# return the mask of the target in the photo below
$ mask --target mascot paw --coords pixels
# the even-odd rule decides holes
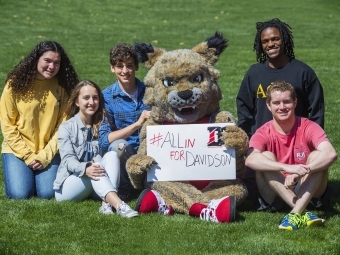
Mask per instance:
[[[245,154],[246,151],[248,147],[248,137],[244,131],[238,127],[236,126],[227,126],[222,130],[224,131],[219,134],[219,137],[222,141],[226,147],[234,147],[237,155],[244,154]]]
[[[127,168],[130,169],[130,172],[134,172],[135,173],[140,172],[144,172],[152,169],[153,166],[157,165],[157,163],[152,157],[145,155],[132,155],[127,162]]]
[[[144,155],[140,155],[136,154],[136,155],[131,156],[128,160],[126,164],[126,169],[131,181],[132,185],[137,189],[143,189],[144,187],[144,183],[146,175],[146,171],[150,170],[153,166],[157,164],[157,163],[152,157]]]

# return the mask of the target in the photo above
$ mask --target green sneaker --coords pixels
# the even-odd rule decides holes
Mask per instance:
[[[279,225],[279,229],[288,230],[297,230],[301,224],[301,215],[297,213],[289,213],[283,218],[281,224]]]
[[[302,216],[302,221],[304,225],[305,223],[308,227],[317,226],[322,226],[325,222],[325,220],[323,219],[318,217],[318,216],[311,212],[305,212]]]

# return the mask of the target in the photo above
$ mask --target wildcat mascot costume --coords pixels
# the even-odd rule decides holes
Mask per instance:
[[[244,157],[248,147],[248,137],[241,129],[236,126],[236,122],[232,114],[226,111],[220,111],[219,102],[223,97],[217,81],[220,74],[218,70],[213,67],[218,60],[220,55],[227,46],[227,41],[221,33],[217,33],[191,49],[179,49],[172,51],[167,51],[163,49],[154,47],[150,44],[140,43],[135,43],[135,49],[139,62],[143,63],[149,70],[144,79],[146,90],[143,101],[151,107],[151,117],[144,123],[140,135],[140,147],[137,154],[132,156],[127,162],[127,171],[133,185],[136,189],[144,189],[138,199],[136,209],[141,213],[160,212],[168,216],[175,212],[199,217],[203,220],[226,223],[235,220],[236,206],[242,204],[248,194],[247,189],[239,179],[231,180],[185,181],[166,181],[146,182],[146,172],[158,163],[151,157],[147,155],[146,127],[152,125],[211,123],[234,123],[235,125],[225,127],[219,136],[220,141],[227,147],[234,147],[236,155],[236,177],[242,176],[244,169]]]

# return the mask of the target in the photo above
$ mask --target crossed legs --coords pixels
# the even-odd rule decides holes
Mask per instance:
[[[256,171],[256,180],[258,188],[259,193],[267,203],[271,204],[275,200],[276,196],[280,196],[292,209],[292,213],[302,213],[307,206],[310,201],[313,197],[321,197],[324,193],[327,187],[328,177],[328,171],[324,170],[307,174],[301,178],[299,183],[300,187],[296,191],[289,189],[284,186],[285,178],[282,172],[276,171]],[[311,162],[314,158],[318,156],[319,152],[314,150],[309,156],[307,162]],[[276,157],[270,152],[267,151],[262,153],[270,159],[276,161]]]

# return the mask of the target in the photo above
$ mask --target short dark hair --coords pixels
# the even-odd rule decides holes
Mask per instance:
[[[138,61],[132,45],[127,43],[119,43],[121,44],[117,44],[114,48],[111,49],[110,54],[110,64],[113,66],[115,66],[119,63],[117,62],[122,62],[126,61],[129,57],[132,57],[135,65],[138,67]]]
[[[283,92],[288,91],[291,93],[291,98],[295,101],[297,97],[296,94],[294,87],[289,83],[285,81],[279,81],[281,80],[273,82],[268,87],[266,93],[266,102],[269,104],[272,98],[271,97],[271,93],[275,91],[279,91]]]
[[[291,28],[287,23],[281,21],[277,18],[275,18],[268,21],[262,22],[257,22],[256,25],[257,32],[255,36],[254,45],[253,50],[256,51],[256,58],[257,62],[263,62],[268,58],[267,54],[263,51],[261,40],[261,34],[264,29],[271,27],[277,28],[279,30],[284,49],[285,49],[285,54],[291,58],[295,58],[294,51],[294,46],[293,37],[292,33]]]

